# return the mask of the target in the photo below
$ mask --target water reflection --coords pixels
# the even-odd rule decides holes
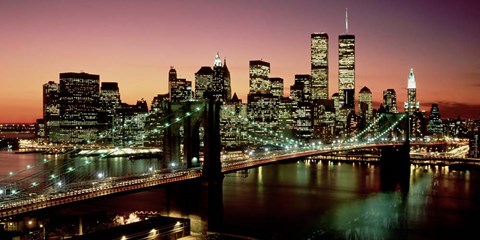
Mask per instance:
[[[480,193],[479,186],[472,190],[473,181],[478,181],[478,175],[468,172],[457,172],[442,168],[413,167],[409,171],[409,191],[403,191],[397,186],[382,192],[381,171],[377,166],[338,164],[320,162],[316,164],[299,162],[295,164],[285,164],[263,167],[263,183],[256,182],[254,176],[259,173],[254,169],[250,170],[249,178],[225,178],[224,187],[224,230],[264,239],[333,239],[393,239],[416,238],[432,239],[463,236],[479,236],[475,232],[471,235],[477,221],[480,207],[475,204]],[[289,176],[282,180],[271,178],[276,175]],[[259,188],[263,189],[260,193]]]
[[[480,188],[478,172],[462,171],[453,171],[446,167],[411,166],[407,179],[408,191],[401,191],[397,184],[392,188],[386,188],[381,179],[389,176],[378,167],[370,164],[339,164],[331,162],[301,162],[274,164],[226,175],[222,185],[216,185],[216,191],[209,193],[209,185],[197,180],[163,186],[149,190],[121,196],[114,196],[57,208],[44,215],[57,219],[61,222],[70,217],[77,220],[78,216],[91,215],[96,216],[121,214],[126,215],[135,211],[155,211],[165,216],[189,218],[192,224],[192,231],[200,233],[212,230],[262,239],[434,239],[444,238],[479,237],[480,234],[474,231],[478,226],[480,213]],[[106,176],[117,176],[130,173],[141,173],[148,170],[150,166],[159,167],[154,160],[131,161],[127,160],[106,159],[106,161],[99,161],[79,171],[79,175],[93,177],[99,171],[104,171]],[[22,162],[26,166],[42,159],[30,159]],[[10,167],[17,167],[19,162],[13,162]],[[77,165],[82,162],[79,158]]]

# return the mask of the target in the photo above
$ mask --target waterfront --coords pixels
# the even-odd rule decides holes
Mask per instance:
[[[411,167],[409,193],[398,191],[381,192],[380,170],[378,166],[368,165],[300,161],[294,162],[268,165],[237,173],[227,174],[223,180],[220,204],[208,207],[221,215],[216,221],[216,231],[262,239],[329,239],[334,238],[361,239],[428,239],[470,237],[479,237],[479,233],[473,232],[480,221],[480,207],[478,203],[480,198],[479,175],[477,171],[451,171],[446,167]],[[69,205],[55,209],[55,214],[49,216],[51,225],[60,219],[75,219],[82,215],[87,219],[93,215],[104,216],[112,216],[139,211],[154,211],[168,216],[190,218],[192,222],[192,230],[197,231],[209,220],[200,184],[194,181],[160,187],[156,189]],[[87,175],[93,175],[100,170],[114,174],[126,174],[130,171],[144,172],[153,164],[158,164],[153,160],[104,159],[88,171]],[[26,164],[33,164],[43,158],[36,154],[18,155],[6,159],[2,154],[1,165],[1,175],[13,168],[23,169]]]

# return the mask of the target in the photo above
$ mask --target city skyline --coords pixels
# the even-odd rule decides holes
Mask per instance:
[[[260,2],[246,1],[239,3],[195,2],[186,4],[149,1],[134,3],[123,1],[84,2],[78,3],[55,1],[44,2],[0,2],[0,27],[5,37],[0,39],[2,49],[0,78],[2,85],[0,96],[0,122],[33,122],[42,116],[42,85],[50,81],[57,81],[59,72],[83,72],[100,75],[100,82],[118,82],[122,102],[133,103],[143,98],[150,104],[155,95],[168,93],[168,69],[174,65],[180,78],[195,82],[194,74],[203,66],[211,66],[216,52],[226,59],[231,73],[232,94],[236,93],[246,103],[249,85],[249,60],[262,59],[271,64],[271,76],[284,78],[285,94],[293,84],[295,74],[310,74],[310,35],[315,32],[326,32],[329,36],[329,97],[338,90],[338,35],[345,33],[345,7],[349,9],[349,33],[356,35],[356,57],[355,96],[364,85],[370,89],[377,107],[383,97],[382,92],[386,89],[396,89],[398,103],[406,102],[407,95],[407,79],[410,68],[414,68],[417,82],[417,97],[422,110],[428,111],[433,103],[438,103],[442,116],[480,118],[480,100],[475,94],[480,88],[480,60],[476,55],[480,50],[476,41],[480,35],[480,30],[476,23],[480,6],[472,1],[459,5],[452,1],[437,3],[432,7],[433,1],[390,3],[361,3],[346,1],[320,3],[276,1],[274,9],[271,1]],[[354,100],[358,106],[358,97]]]

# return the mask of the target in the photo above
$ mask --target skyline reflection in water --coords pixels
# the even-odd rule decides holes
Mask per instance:
[[[381,172],[379,166],[341,163],[300,161],[288,163],[273,164],[225,175],[221,192],[220,206],[208,206],[209,210],[222,212],[217,231],[262,239],[421,239],[475,238],[480,236],[476,229],[480,222],[480,174],[476,171],[452,171],[447,167],[411,167],[409,192],[381,191]],[[167,216],[191,218],[193,224],[204,226],[209,219],[205,211],[208,204],[201,200],[203,193],[199,183],[190,182],[161,186],[155,189],[79,203],[59,208],[58,218],[103,212],[110,214],[126,213],[143,210],[153,210]],[[105,171],[106,176],[119,176],[123,174],[146,172],[152,166],[159,167],[157,160],[148,159],[132,161],[125,159],[105,159],[78,172],[82,175],[94,176],[98,171]],[[21,155],[9,155],[0,152],[0,177],[4,177],[11,170],[16,171],[24,169],[26,165],[41,161],[43,157],[35,154]],[[48,169],[49,165],[45,164],[41,168]]]

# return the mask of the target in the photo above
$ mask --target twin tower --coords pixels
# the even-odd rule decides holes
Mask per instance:
[[[348,33],[348,14],[346,11],[346,32],[338,37],[338,92],[339,107],[340,112],[344,112],[344,119],[346,118],[348,113],[355,110],[355,41],[355,36]],[[329,99],[329,63],[328,59],[329,55],[328,49],[329,43],[328,33],[315,33],[311,34],[311,72],[312,82],[311,86],[312,100],[325,100]]]

